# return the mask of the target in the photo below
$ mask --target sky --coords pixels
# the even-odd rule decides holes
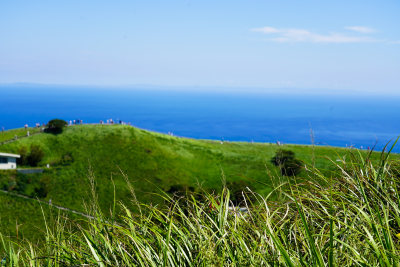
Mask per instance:
[[[119,86],[142,85],[241,88],[288,88],[292,90],[348,90],[392,94],[400,93],[400,0],[326,1],[252,1],[225,0],[179,1],[139,1],[61,0],[55,1],[29,0],[0,0],[0,83],[38,83],[49,84]]]

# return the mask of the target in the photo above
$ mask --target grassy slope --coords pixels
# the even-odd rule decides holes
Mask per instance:
[[[51,199],[56,204],[78,210],[84,210],[83,203],[90,201],[88,176],[90,168],[95,176],[100,207],[106,212],[112,207],[115,186],[117,201],[132,199],[131,195],[121,171],[126,174],[133,185],[139,201],[147,203],[151,202],[158,203],[160,199],[153,193],[158,193],[160,189],[167,190],[173,185],[179,184],[192,186],[198,184],[207,189],[213,188],[217,190],[221,187],[221,176],[226,177],[227,181],[245,179],[259,192],[265,194],[271,190],[278,175],[277,168],[273,167],[269,161],[279,147],[273,144],[254,144],[237,142],[220,144],[219,142],[179,138],[146,131],[127,126],[117,125],[110,126],[92,125],[68,127],[61,135],[41,134],[26,138],[17,141],[0,147],[1,152],[17,152],[20,147],[24,146],[28,147],[32,144],[39,144],[46,153],[41,165],[49,164],[53,167],[42,175],[50,181],[49,192],[45,200]],[[311,164],[314,156],[316,160],[316,167],[320,169],[329,169],[330,163],[325,157],[335,160],[347,153],[346,149],[327,147],[317,147],[293,145],[285,145],[284,148],[294,151],[299,159]],[[61,165],[62,156],[71,152],[75,161],[69,165]]]
[[[28,130],[30,134],[35,134],[39,132],[40,132],[40,128],[26,128],[28,129],[21,128],[17,128],[19,129],[14,129],[0,132],[0,144],[1,142],[10,140],[14,139],[16,135],[18,137],[16,138],[26,137],[27,135]]]
[[[0,210],[0,233],[6,237],[10,237],[15,240],[20,240],[26,237],[33,242],[42,238],[45,233],[45,218],[47,223],[49,223],[60,215],[64,217],[67,216],[70,218],[80,218],[80,216],[75,215],[65,212],[61,212],[57,209],[51,208],[47,205],[41,204],[39,202],[27,199],[19,198],[13,196],[0,193],[0,201],[1,205]]]

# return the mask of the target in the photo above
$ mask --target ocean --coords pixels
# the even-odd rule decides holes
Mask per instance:
[[[117,89],[57,86],[11,86],[1,85],[0,90],[0,126],[9,129],[22,127],[26,124],[33,127],[37,122],[44,123],[54,118],[60,118],[68,121],[78,119],[86,123],[97,123],[111,118],[116,122],[122,121],[144,129],[190,138],[235,141],[285,143],[327,145],[345,147],[351,146],[364,149],[375,147],[378,151],[400,134],[400,97],[380,96],[364,96],[340,94],[308,94],[223,92],[171,90],[153,88]],[[393,151],[400,152],[400,143]]]

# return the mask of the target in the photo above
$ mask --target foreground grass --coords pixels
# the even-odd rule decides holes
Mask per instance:
[[[397,163],[390,160],[388,154],[382,153],[379,162],[371,161],[370,156],[355,151],[348,157],[332,163],[339,171],[335,177],[325,177],[319,169],[307,167],[308,180],[299,182],[293,178],[277,186],[274,190],[285,196],[286,201],[278,203],[271,200],[270,195],[264,196],[250,192],[244,193],[247,197],[241,206],[247,208],[240,211],[230,203],[230,192],[225,187],[219,195],[212,194],[188,195],[180,197],[172,197],[162,194],[166,205],[156,206],[137,202],[133,189],[131,199],[139,211],[134,213],[122,203],[118,203],[123,211],[105,216],[96,204],[95,181],[91,179],[93,201],[87,210],[96,218],[86,220],[90,227],[84,227],[78,222],[73,222],[77,231],[71,230],[61,217],[54,224],[47,224],[44,246],[35,246],[28,242],[14,243],[3,238],[1,259],[4,265],[33,266],[97,265],[104,266],[243,266],[247,265],[260,266],[398,266],[400,259],[400,175]],[[289,186],[289,191],[281,191],[282,186]],[[115,218],[121,219],[116,224]]]

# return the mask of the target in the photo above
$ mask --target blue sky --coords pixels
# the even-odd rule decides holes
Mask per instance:
[[[400,89],[400,1],[255,1],[151,1],[97,1],[85,0],[33,1],[1,0],[0,5],[0,83],[14,83],[19,82],[57,84],[75,84],[112,86],[145,84],[152,85],[177,86],[285,88],[292,90],[318,89],[349,90],[372,92],[399,93]]]

